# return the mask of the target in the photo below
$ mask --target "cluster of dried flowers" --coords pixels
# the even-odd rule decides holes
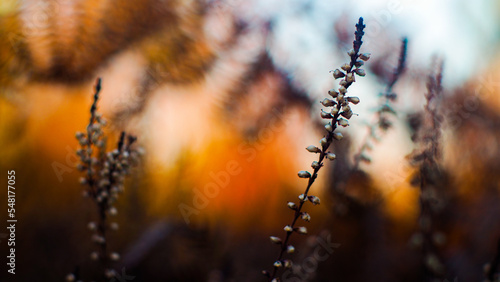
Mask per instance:
[[[108,251],[107,230],[117,230],[119,225],[115,222],[109,222],[107,217],[117,215],[117,210],[114,205],[118,198],[119,194],[123,192],[125,176],[129,174],[131,168],[138,163],[140,155],[138,150],[133,146],[136,140],[136,137],[121,132],[116,148],[106,153],[106,137],[102,129],[106,124],[105,119],[97,111],[97,104],[101,87],[101,81],[99,78],[96,83],[93,103],[90,110],[91,115],[90,120],[85,133],[77,132],[76,137],[79,142],[80,147],[76,152],[81,162],[78,166],[78,170],[83,172],[84,176],[80,180],[80,184],[85,187],[83,195],[90,198],[96,204],[98,215],[98,221],[88,223],[88,227],[93,233],[91,239],[98,246],[97,250],[92,252],[90,256],[92,260],[99,261],[104,270],[104,277],[108,280],[116,276],[115,270],[110,267],[111,262],[120,260],[120,254]],[[67,276],[67,281],[80,281],[78,275],[72,273]]]
[[[263,271],[263,274],[273,282],[279,281],[279,277],[278,273],[281,268],[292,268],[292,261],[289,259],[284,259],[284,255],[292,253],[296,250],[289,242],[292,233],[307,234],[307,229],[303,226],[296,226],[297,222],[299,218],[307,222],[311,219],[310,215],[302,210],[305,203],[310,202],[314,205],[320,204],[320,200],[317,196],[309,195],[309,191],[317,176],[325,158],[332,161],[336,159],[336,155],[328,150],[334,140],[341,140],[343,137],[342,133],[335,131],[338,125],[345,127],[349,125],[348,120],[354,115],[350,105],[356,105],[361,100],[357,97],[347,96],[347,89],[356,81],[356,76],[365,76],[365,70],[361,68],[370,57],[370,53],[359,53],[365,26],[361,17],[356,25],[355,38],[353,42],[353,49],[347,52],[350,58],[350,62],[333,71],[333,77],[336,79],[341,79],[338,90],[332,89],[327,92],[332,98],[326,98],[320,103],[329,110],[321,110],[321,118],[325,119],[329,121],[325,126],[326,134],[320,141],[320,147],[312,145],[305,149],[310,152],[319,154],[318,161],[314,161],[311,165],[313,172],[301,171],[297,174],[301,178],[308,179],[308,184],[304,193],[300,195],[298,204],[294,202],[288,202],[287,206],[295,213],[291,224],[284,227],[286,234],[285,240],[275,236],[270,237],[271,242],[280,245],[280,251],[278,257],[274,262],[272,272]]]

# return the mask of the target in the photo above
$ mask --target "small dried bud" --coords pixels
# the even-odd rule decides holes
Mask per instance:
[[[341,118],[338,120],[338,124],[344,127],[348,126],[349,124],[349,122],[345,119]]]
[[[262,275],[266,276],[268,278],[272,277],[270,276],[272,275],[268,272],[270,271],[264,270],[262,270]]]
[[[339,69],[335,69],[337,70],[334,70],[333,75],[335,79],[341,78],[345,76],[345,74],[341,71]]]
[[[357,104],[361,101],[360,100],[358,97],[347,97],[347,100],[352,103],[356,105]]]
[[[77,164],[77,170],[80,171],[84,171],[86,167],[85,166],[81,164]]]
[[[82,186],[83,185],[87,184],[87,179],[83,177],[82,176],[79,180],[79,182]]]
[[[299,171],[298,174],[299,177],[302,178],[310,178],[311,176],[311,174],[307,171]]]
[[[324,147],[328,144],[328,142],[326,138],[322,138],[321,140],[320,138],[320,144],[323,148]]]
[[[324,100],[320,102],[323,106],[328,107],[334,106],[336,103],[336,102],[330,99],[326,98]]]
[[[352,117],[353,113],[350,109],[349,111],[344,111],[340,114],[347,119],[350,119]]]
[[[319,205],[320,203],[320,201],[319,197],[313,196],[308,196],[309,200],[315,205]]]
[[[306,150],[312,153],[320,153],[321,151],[322,150],[317,147],[312,145],[311,145],[307,147]]]
[[[355,51],[352,49],[351,49],[346,53],[350,56],[351,56],[355,55]]]
[[[273,266],[274,264],[274,267],[278,268],[282,267],[282,262],[281,261],[278,261],[274,262]]]
[[[68,274],[65,279],[66,279],[67,282],[70,282],[75,281],[76,278],[74,274],[70,273],[72,274]]]
[[[283,261],[283,264],[285,268],[291,268],[293,264],[291,260],[286,259],[286,260]]]
[[[106,269],[104,273],[107,278],[110,279],[115,277],[116,275],[116,271],[112,269]]]
[[[441,246],[445,244],[446,242],[446,236],[442,232],[438,232],[432,235],[434,236],[432,237],[433,241],[436,245]]]
[[[311,218],[309,214],[307,212],[303,212],[301,217],[302,219],[308,222],[310,222]]]
[[[288,232],[292,232],[293,230],[294,229],[290,226],[288,225],[284,227],[284,231]]]
[[[342,87],[339,87],[339,93],[344,94],[348,91],[347,90],[344,86],[340,86]]]
[[[92,252],[90,255],[91,260],[98,260],[99,256],[97,252]]]
[[[348,83],[345,79],[344,79],[340,81],[339,84],[341,86],[342,86],[346,87]]]
[[[333,138],[337,140],[341,140],[343,137],[342,133],[338,132],[334,132],[336,133],[333,133]]]
[[[117,209],[115,207],[111,207],[108,209],[108,213],[111,215],[116,215],[117,213]]]
[[[301,226],[301,227],[298,228],[297,231],[299,234],[307,234],[307,230],[306,227]]]
[[[341,66],[342,71],[343,70],[347,72],[350,71],[351,67],[350,64],[347,63]]]
[[[359,68],[360,67],[364,65],[364,62],[360,60],[358,60],[355,62],[355,66]]]
[[[332,161],[336,159],[336,155],[334,153],[330,153],[330,151],[326,156],[328,159]]]
[[[414,233],[410,239],[410,243],[411,247],[418,248],[422,246],[424,239],[422,234],[420,233],[416,233],[415,235]]]
[[[282,241],[279,237],[271,236],[270,235],[270,239],[272,243],[277,244],[281,244],[282,242]]]
[[[355,68],[355,73],[360,76],[363,77],[367,74],[366,73],[364,69],[357,68],[356,70]]]
[[[342,108],[342,110],[346,112],[351,110],[350,106],[346,103]]]
[[[120,255],[118,253],[114,252],[110,254],[110,259],[113,261],[118,261],[120,259]]]
[[[86,135],[84,133],[80,132],[76,132],[75,136],[77,139],[81,139]]]
[[[326,131],[331,132],[333,131],[333,128],[331,123],[327,123],[325,126]]]
[[[364,61],[368,61],[370,58],[371,54],[369,53],[363,53],[359,55],[359,58]]]
[[[346,81],[349,83],[351,83],[355,82],[355,78],[353,74],[354,73],[348,73],[346,77]]]
[[[105,242],[105,238],[96,234],[92,235],[92,241],[94,241],[96,243],[100,244],[104,244]]]
[[[336,107],[334,107],[333,109],[332,107],[331,113],[332,117],[338,113],[339,111],[340,110]],[[337,96],[340,97],[344,95],[342,95]]]
[[[328,94],[334,98],[336,98],[338,94],[338,92],[336,90],[332,89],[331,88],[328,92]]]
[[[89,222],[87,226],[89,230],[93,231],[97,229],[97,226],[95,222]]]
[[[331,114],[322,110],[321,109],[321,114],[320,112],[321,118],[325,119],[329,119],[333,118]]]
[[[289,254],[294,253],[295,249],[294,246],[290,245],[287,247],[287,253]]]
[[[113,230],[118,230],[119,228],[119,227],[118,223],[114,222],[113,221],[110,225],[110,228]]]
[[[319,162],[315,161],[313,161],[311,165],[312,168],[315,169],[320,168],[321,166],[321,164]]]
[[[290,209],[295,210],[297,207],[295,203],[293,202],[288,202],[287,205]]]
[[[262,274],[267,277],[270,278],[270,273],[268,271],[264,270],[262,270]]]
[[[304,194],[302,194],[297,197],[302,201],[307,201],[307,199]]]

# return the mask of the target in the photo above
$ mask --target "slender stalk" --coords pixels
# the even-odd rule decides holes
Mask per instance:
[[[321,118],[333,120],[325,126],[326,134],[320,141],[321,149],[312,145],[306,148],[310,152],[319,153],[318,160],[312,163],[313,172],[311,173],[304,171],[299,172],[299,177],[304,178],[308,178],[308,183],[303,194],[299,196],[300,200],[298,206],[291,202],[287,205],[294,211],[294,215],[291,224],[285,227],[286,235],[284,241],[277,237],[271,237],[271,241],[280,245],[280,250],[271,273],[264,271],[264,273],[269,279],[269,281],[278,281],[278,271],[282,266],[291,267],[291,260],[284,260],[284,256],[286,252],[293,252],[294,247],[289,244],[291,236],[294,232],[304,234],[308,233],[305,227],[296,227],[297,221],[301,217],[306,221],[310,221],[310,216],[306,213],[302,211],[305,202],[310,201],[314,204],[319,204],[319,198],[315,196],[310,196],[309,191],[316,179],[325,159],[335,160],[335,155],[328,150],[334,139],[339,141],[342,137],[341,133],[335,132],[339,124],[346,127],[348,124],[347,120],[351,118],[353,113],[348,103],[357,104],[360,98],[354,97],[345,97],[347,90],[355,80],[355,75],[364,76],[366,72],[358,67],[363,66],[364,62],[369,59],[370,54],[358,54],[362,43],[363,30],[365,26],[361,17],[356,25],[355,38],[353,42],[353,49],[348,52],[350,58],[350,62],[342,66],[342,70],[336,69],[333,74],[335,79],[346,77],[341,80],[338,91],[330,90],[329,94],[337,100],[324,99],[321,103],[326,107],[333,107],[332,111],[329,113],[322,110]]]

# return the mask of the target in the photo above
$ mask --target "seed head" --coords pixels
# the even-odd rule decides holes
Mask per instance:
[[[359,58],[364,61],[368,61],[370,58],[371,54],[369,53],[363,53],[359,55]]]
[[[321,118],[326,119],[330,119],[334,117],[330,114],[331,113],[325,112],[325,111],[321,109],[321,114],[320,112]]]
[[[332,161],[336,159],[336,155],[334,153],[330,153],[330,151],[326,156],[328,159]]]
[[[301,227],[298,228],[297,231],[299,234],[307,234],[307,230],[306,227],[301,226]]]
[[[282,242],[282,241],[279,237],[271,236],[270,235],[270,239],[272,243],[277,244],[281,244]]]
[[[366,73],[364,69],[357,68],[356,70],[355,68],[355,73],[360,76],[363,77],[367,74]]]
[[[336,103],[336,102],[330,99],[326,98],[324,100],[320,102],[323,106],[328,107],[334,106]]]
[[[336,98],[338,94],[338,92],[336,90],[332,89],[331,88],[328,92],[328,94],[334,98]]]
[[[306,199],[305,194],[302,194],[297,197],[302,201],[307,201],[307,197]]]
[[[322,138],[320,141],[321,146],[325,147],[328,143],[327,139],[326,138]]]
[[[315,161],[313,161],[311,165],[312,168],[315,169],[320,168],[321,166],[321,164],[319,162]]]
[[[290,254],[294,252],[295,250],[294,246],[290,245],[287,247],[287,253],[289,253]]]
[[[336,133],[333,133],[333,138],[337,140],[341,140],[343,137],[342,133],[338,132],[334,132]]]
[[[298,174],[299,177],[302,178],[310,178],[311,176],[311,174],[307,171],[299,171]]]
[[[277,261],[273,264],[274,266],[274,267],[278,268],[282,267],[282,262],[281,261]]]
[[[344,127],[348,126],[349,124],[347,120],[345,119],[340,118],[338,121],[338,124]]]
[[[110,254],[110,259],[113,261],[118,261],[120,259],[120,255],[118,253],[114,252]]]
[[[336,69],[333,73],[333,77],[336,79],[344,77],[346,75],[343,72],[338,69]]]
[[[357,97],[347,97],[347,100],[353,104],[355,104],[355,105],[359,103],[360,101],[361,100]]]
[[[349,83],[351,83],[355,82],[355,78],[353,74],[354,73],[348,73],[346,77],[346,81]]]
[[[322,150],[317,147],[313,145],[311,145],[307,147],[306,150],[312,153],[320,153],[321,151]]]
[[[308,222],[310,222],[311,218],[309,214],[305,212],[303,212],[301,217],[302,219]]]
[[[288,202],[287,205],[290,209],[295,210],[297,207],[295,203],[293,202]]]
[[[320,198],[316,196],[308,196],[309,200],[315,205],[319,205],[320,203]]]
[[[294,229],[290,226],[288,225],[284,227],[284,231],[288,232],[292,232],[293,230]]]
[[[342,70],[346,71],[347,73],[351,68],[350,64],[347,63],[341,66]]]

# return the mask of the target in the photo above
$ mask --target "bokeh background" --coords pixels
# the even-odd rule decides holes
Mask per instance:
[[[350,126],[341,130],[346,138],[333,145],[339,160],[327,164],[311,191],[322,199],[321,206],[306,206],[312,217],[308,237],[294,236],[296,273],[282,281],[422,281],[421,254],[410,242],[417,229],[419,188],[410,185],[415,170],[406,157],[419,145],[412,142],[412,121],[422,115],[427,77],[436,58],[444,59],[444,97],[440,109],[444,119],[441,142],[443,153],[440,163],[447,176],[443,201],[445,209],[437,224],[446,239],[439,252],[447,269],[442,281],[482,281],[484,265],[493,259],[500,234],[500,77],[499,60],[500,6],[495,0],[406,1],[402,0],[353,1],[301,0],[285,1],[103,0],[3,0],[0,5],[0,166],[3,182],[7,183],[7,170],[16,169],[17,273],[13,277],[6,272],[7,241],[0,236],[0,281],[64,281],[64,276],[78,268],[86,282],[97,274],[89,253],[95,248],[86,225],[97,217],[93,203],[82,195],[77,165],[75,132],[86,130],[95,79],[101,76],[103,89],[98,109],[108,121],[107,133],[114,141],[122,129],[137,136],[145,155],[126,182],[126,189],[119,200],[115,220],[121,228],[110,235],[110,247],[121,254],[122,260],[115,264],[117,271],[134,277],[132,281],[265,281],[261,269],[270,269],[279,249],[269,243],[268,235],[281,235],[292,216],[285,203],[301,194],[307,183],[296,176],[298,170],[308,169],[315,156],[303,149],[321,139],[320,103],[334,83],[330,71],[347,62],[346,52],[351,48],[355,23],[361,15],[367,24],[362,51],[373,54],[366,66],[367,76],[357,81],[348,91],[361,99]],[[402,37],[408,37],[407,69],[393,90],[398,94],[392,128],[375,142],[366,162],[353,172],[354,157],[365,139],[380,102],[379,95],[396,67]],[[314,259],[314,252],[327,242],[335,247],[323,260]],[[7,218],[6,188],[1,189],[0,222]]]

